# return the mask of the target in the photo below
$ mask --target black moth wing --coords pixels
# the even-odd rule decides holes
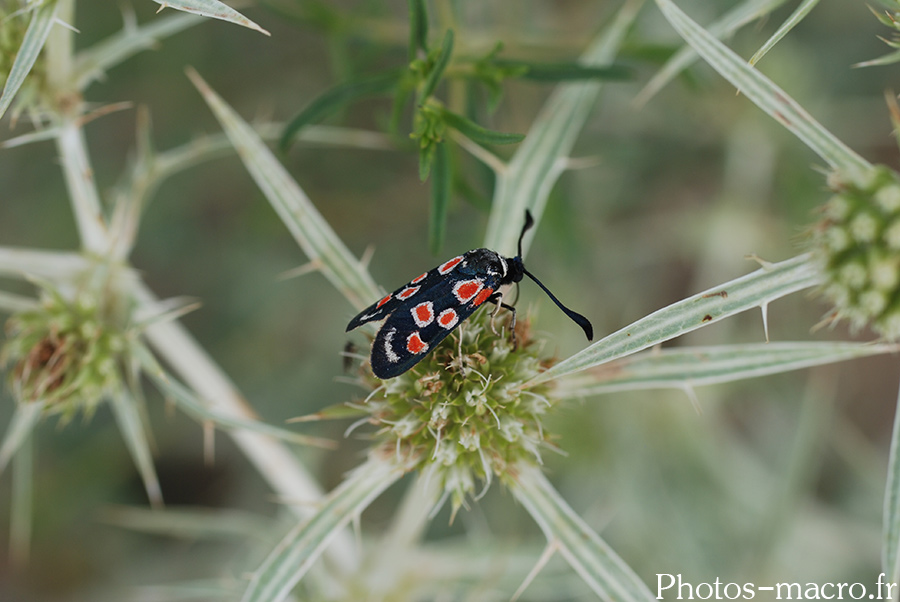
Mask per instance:
[[[500,284],[500,275],[482,274],[469,276],[461,272],[455,272],[451,275],[442,276],[427,288],[423,287],[420,291],[401,302],[389,313],[387,319],[377,334],[371,349],[371,366],[376,378],[387,379],[400,375],[417,364],[491,296]],[[431,273],[423,282],[430,280]]]
[[[366,323],[381,320],[395,311],[401,306],[412,296],[420,296],[445,277],[439,273],[440,265],[416,278],[387,295],[364,310],[351,320],[344,332],[348,332]]]

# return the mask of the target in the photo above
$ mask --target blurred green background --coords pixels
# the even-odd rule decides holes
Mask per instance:
[[[704,413],[697,415],[682,392],[620,393],[559,408],[552,421],[565,456],[548,457],[548,474],[574,508],[654,587],[657,573],[682,573],[689,581],[861,581],[872,584],[879,570],[881,508],[891,422],[897,393],[896,359],[884,357],[698,391]],[[670,303],[755,269],[748,253],[776,262],[803,251],[803,232],[828,194],[816,157],[702,64],[638,111],[631,101],[658,66],[639,57],[638,46],[678,42],[652,3],[647,3],[623,61],[635,71],[633,81],[608,85],[574,152],[589,165],[561,176],[528,258],[528,267],[571,307],[589,316],[600,337]],[[147,209],[132,261],[159,297],[191,296],[204,304],[183,321],[264,418],[273,424],[358,396],[358,390],[339,381],[345,325],[355,310],[318,274],[282,281],[278,275],[306,260],[235,156],[200,164],[165,182]],[[284,120],[350,73],[405,61],[406,1],[328,2],[359,21],[363,36],[339,36],[257,5],[242,12],[273,33],[268,37],[218,21],[204,22],[127,61],[89,89],[86,100],[95,106],[126,100],[149,108],[156,148],[169,149],[219,128],[183,70],[191,65],[247,120]],[[143,487],[109,412],[103,407],[89,423],[42,424],[37,440],[32,564],[23,573],[12,572],[0,537],[0,600],[126,600],[137,586],[222,576],[240,577],[248,551],[240,545],[179,540],[135,533],[103,523],[102,510],[110,504],[146,504]],[[300,145],[285,156],[285,164],[334,229],[357,255],[374,246],[371,272],[388,291],[447,257],[481,245],[487,212],[456,196],[452,202],[442,256],[429,255],[426,231],[430,185],[420,182],[414,153]],[[899,167],[884,94],[900,85],[900,67],[851,68],[888,50],[875,36],[887,34],[862,1],[826,0],[760,63],[760,68],[845,142],[871,161]],[[201,428],[149,396],[160,479],[167,504],[241,509],[274,516],[278,502],[225,434],[217,436],[215,464],[203,465]],[[458,14],[457,40],[503,40],[506,56],[536,60],[574,59],[620,3],[596,0],[450,1]],[[64,186],[51,143],[0,150],[0,245],[73,250],[78,244]],[[461,537],[507,544],[542,541],[536,526],[499,485],[450,527],[446,508],[434,521],[431,538]],[[121,177],[133,148],[136,111],[112,113],[85,126],[96,180],[105,192]],[[773,340],[872,338],[840,327],[809,333],[829,309],[812,295],[797,294],[770,307],[769,328]],[[307,425],[310,432],[342,440],[338,452],[301,449],[299,453],[329,490],[360,460],[364,442],[342,436],[346,423]],[[536,328],[549,333],[551,352],[563,357],[582,347],[581,333],[530,283],[523,283],[518,306],[534,309]],[[525,133],[551,87],[521,82],[510,84],[487,126]],[[115,4],[80,2],[76,22],[78,47],[88,47],[121,27],[121,13]],[[753,312],[701,330],[672,345],[762,341],[760,314]],[[789,4],[728,41],[743,56],[750,56],[796,6]],[[375,129],[386,120],[389,102],[362,102],[328,123]],[[394,487],[364,515],[364,529],[377,530],[388,520],[402,491]],[[458,155],[459,167],[483,198],[490,199],[490,180],[470,157]],[[706,24],[733,2],[681,0],[681,7]],[[0,477],[0,535],[8,530],[10,474]],[[156,3],[130,3],[140,23],[154,19]],[[0,426],[11,417],[13,401],[5,389],[0,396]],[[5,119],[3,139],[29,131],[23,119],[13,131]],[[575,580],[558,598],[587,596]],[[280,5],[300,14],[309,6],[299,0]]]

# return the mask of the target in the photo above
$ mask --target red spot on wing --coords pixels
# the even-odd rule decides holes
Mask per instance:
[[[407,341],[407,349],[410,353],[417,354],[423,353],[428,350],[428,345],[422,340],[417,330],[408,336]]]
[[[473,303],[476,308],[486,301],[493,293],[493,289],[485,288],[476,296]]]
[[[411,312],[416,324],[420,327],[424,327],[431,323],[434,318],[434,314],[432,302],[428,301],[425,301],[412,308]]]
[[[438,267],[438,271],[441,275],[445,275],[453,269],[462,261],[463,257],[462,256],[458,256],[449,260],[440,266]]]
[[[466,303],[472,300],[482,290],[483,286],[481,281],[477,279],[460,281],[455,285],[453,290],[454,294],[460,303]]]
[[[448,330],[449,330],[455,327],[459,320],[458,315],[454,309],[445,309],[438,317],[438,322],[440,326]]]
[[[423,280],[428,274],[428,272],[425,272],[418,277],[414,279],[409,283],[411,284],[417,284]]]
[[[387,295],[377,303],[376,309],[381,307],[391,299],[391,295]]]
[[[405,300],[417,293],[420,287],[416,286],[408,286],[398,293],[396,297],[401,300]]]

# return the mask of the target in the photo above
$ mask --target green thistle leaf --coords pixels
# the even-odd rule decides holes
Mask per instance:
[[[525,138],[525,134],[499,132],[486,128],[475,123],[467,118],[446,109],[442,109],[441,115],[445,123],[458,131],[475,142],[482,145],[501,145],[518,143]]]
[[[454,33],[452,29],[448,29],[445,35],[439,52],[429,61],[430,68],[417,96],[418,102],[420,105],[433,94],[443,75],[450,61],[454,44]]]
[[[305,126],[319,121],[351,103],[367,97],[386,94],[396,87],[401,74],[397,69],[382,73],[346,82],[331,89],[316,98],[286,124],[279,142],[279,147],[282,152],[287,152],[298,132]]]

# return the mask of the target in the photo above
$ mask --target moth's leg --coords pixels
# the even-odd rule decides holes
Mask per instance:
[[[515,333],[516,317],[516,311],[514,307],[503,302],[502,301],[503,295],[499,292],[495,292],[486,300],[495,304],[495,308],[491,314],[491,328],[493,333],[498,336],[500,335],[495,328],[494,321],[495,316],[497,315],[501,308],[509,311],[512,315],[510,325],[511,337],[514,349],[517,347],[516,332]]]

